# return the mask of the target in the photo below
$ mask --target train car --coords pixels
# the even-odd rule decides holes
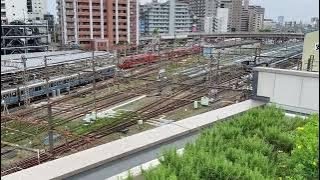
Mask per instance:
[[[119,68],[123,69],[127,69],[135,67],[141,65],[148,64],[156,62],[160,60],[160,57],[167,57],[170,59],[181,57],[188,55],[197,54],[195,53],[200,53],[201,49],[199,46],[192,46],[194,47],[185,48],[181,48],[175,49],[171,51],[162,51],[159,56],[157,53],[149,53],[136,55],[125,57],[120,60]]]
[[[1,102],[7,104],[5,105],[17,104],[19,102],[19,98],[18,93],[16,88],[12,88],[14,89],[1,90]]]
[[[135,67],[141,65],[152,63],[156,62],[159,58],[158,55],[157,55],[153,53],[145,53],[147,54],[142,54],[136,55],[125,57],[120,60],[119,68],[123,69],[127,69]]]
[[[19,87],[1,91],[1,100],[4,100],[7,105],[11,105],[18,104],[24,102],[25,98],[25,90],[27,89],[29,92],[29,97],[31,101],[38,99],[46,95],[47,92],[46,81],[42,80],[38,80],[33,82],[26,86],[21,86]],[[68,91],[73,88],[81,85],[85,85],[93,81],[93,76],[92,72],[79,72],[79,73],[61,77],[56,77],[49,80],[49,91],[50,95],[54,90],[60,90],[60,92],[64,92]],[[108,78],[113,77],[116,70],[115,64],[110,66],[97,68],[96,71],[101,77]]]

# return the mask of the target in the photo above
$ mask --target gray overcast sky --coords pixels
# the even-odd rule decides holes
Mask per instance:
[[[276,19],[277,17],[282,15],[285,16],[285,21],[295,20],[297,21],[301,20],[305,22],[310,22],[311,17],[319,17],[319,0],[251,0],[250,4],[260,5],[264,7],[266,9],[266,13],[265,17],[268,18]],[[56,8],[55,0],[48,0],[49,13],[50,12],[54,14],[55,14]],[[141,4],[142,3],[150,2],[152,0],[140,0]],[[166,0],[161,0],[164,1]]]

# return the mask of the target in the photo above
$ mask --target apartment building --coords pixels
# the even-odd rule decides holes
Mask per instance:
[[[229,12],[229,8],[226,8],[226,7],[222,5],[221,7],[221,4],[217,10],[216,23],[215,29],[214,31],[216,32],[223,33],[228,31],[228,26]]]
[[[214,31],[216,24],[217,9],[219,5],[220,0],[194,0],[189,2],[192,14],[197,18],[196,24],[198,29],[201,31],[209,33]]]
[[[271,19],[264,19],[263,24],[263,28],[264,30],[275,31],[277,30],[277,22],[276,22]]]
[[[1,24],[7,24],[8,22],[8,20],[6,14],[6,5],[5,1],[7,0],[1,0]]]
[[[284,25],[284,16],[278,16],[277,20],[278,18],[278,24],[282,26]]]
[[[249,31],[249,0],[244,0],[242,8],[240,23],[241,23],[240,31],[246,32]]]
[[[47,12],[47,1],[45,0],[1,0],[1,22],[4,23],[9,23],[16,20],[24,22],[38,20],[43,20],[44,16]]]
[[[116,48],[117,45],[125,44],[136,45],[139,43],[139,17],[138,19],[139,6],[137,0],[58,0],[58,13],[60,25],[60,36],[62,45],[77,44],[84,48],[93,48],[93,46],[101,50],[107,50],[111,48]]]
[[[264,15],[265,9],[260,6],[249,6],[249,18],[248,31],[253,32],[257,32],[263,28]]]
[[[140,13],[140,17],[144,24],[144,34],[152,35],[155,30],[162,34],[167,34],[171,35],[184,33],[188,33],[192,31],[192,19],[190,11],[188,4],[173,0],[172,0],[162,3],[155,1],[141,6]]]
[[[242,6],[243,0],[232,0],[230,7],[229,20],[229,31],[234,32],[242,31],[241,30],[241,21],[242,11],[243,7]]]

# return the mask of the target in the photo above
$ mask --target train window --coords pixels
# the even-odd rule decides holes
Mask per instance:
[[[34,91],[39,91],[43,88],[41,86],[33,88],[36,90]]]
[[[12,97],[15,97],[16,96],[16,92],[12,92]]]
[[[24,94],[24,90],[21,90],[20,93],[22,96]]]

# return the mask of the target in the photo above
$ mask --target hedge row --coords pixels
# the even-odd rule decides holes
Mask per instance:
[[[144,179],[149,180],[223,180],[228,179],[232,180],[236,179],[251,180],[278,179],[318,179],[319,174],[318,169],[318,135],[319,117],[316,115],[310,117],[305,120],[298,118],[287,118],[282,111],[274,107],[264,107],[251,110],[244,114],[236,117],[229,121],[220,122],[216,124],[210,129],[206,130],[194,144],[189,144],[185,147],[185,151],[182,156],[177,154],[175,149],[166,151],[160,165],[156,168],[143,172]]]

